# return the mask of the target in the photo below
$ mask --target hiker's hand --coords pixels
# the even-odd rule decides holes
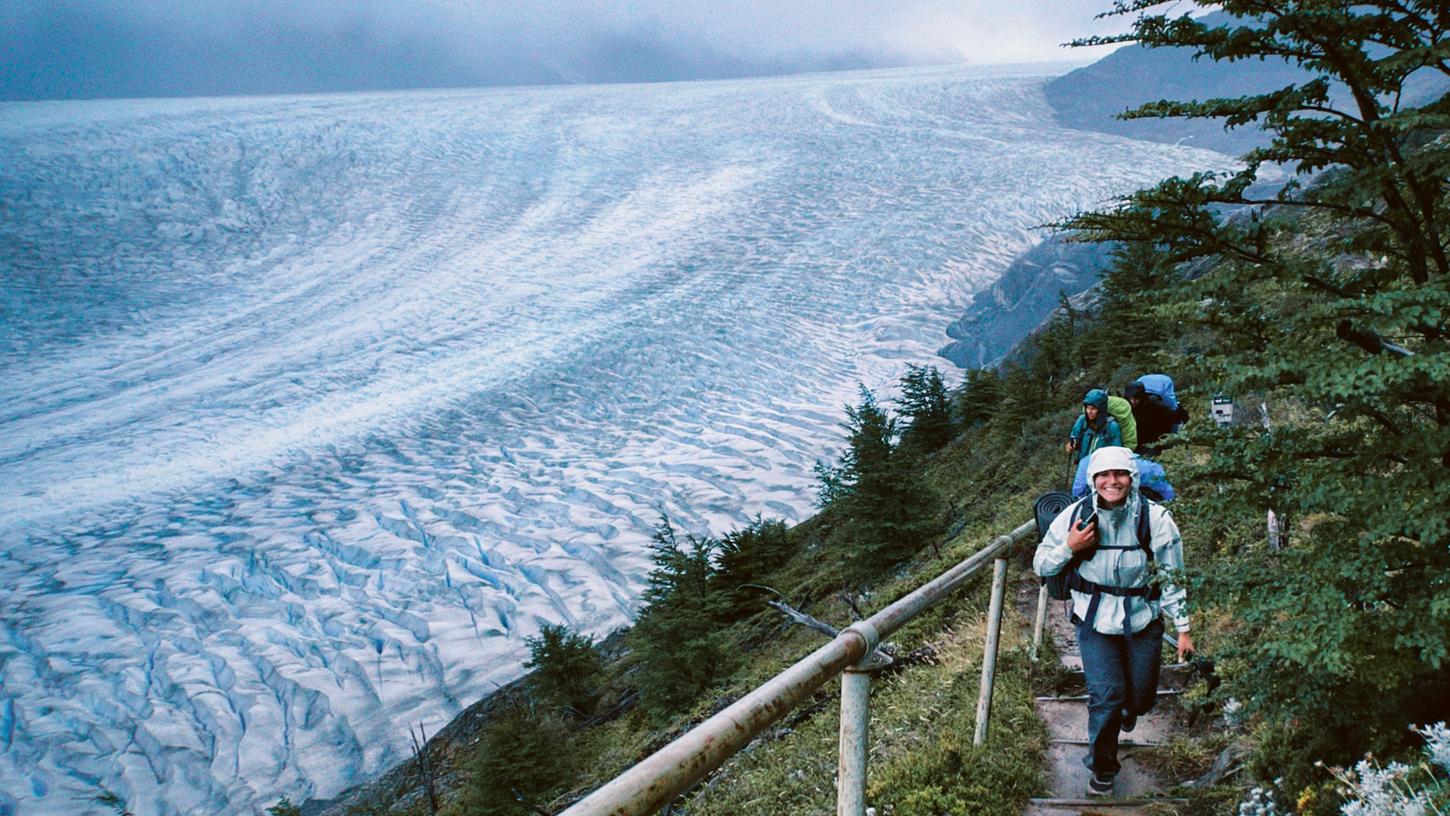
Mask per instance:
[[[1097,522],[1095,520],[1084,528],[1079,528],[1078,522],[1072,520],[1067,538],[1067,544],[1074,553],[1081,553],[1096,545],[1097,537]]]
[[[1074,440],[1069,439],[1065,444],[1064,450],[1067,452],[1072,452],[1075,448]]]
[[[1187,654],[1192,653],[1196,651],[1191,637],[1189,632],[1180,632],[1177,636],[1177,661],[1180,663],[1184,662]]]

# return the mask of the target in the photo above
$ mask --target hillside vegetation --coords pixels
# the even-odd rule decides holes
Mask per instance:
[[[1194,418],[1160,458],[1180,494],[1171,507],[1184,536],[1196,642],[1215,659],[1222,685],[1194,703],[1233,727],[1249,761],[1223,783],[1194,793],[1188,809],[1222,813],[1257,783],[1302,812],[1336,812],[1347,792],[1324,765],[1349,765],[1370,750],[1382,757],[1415,756],[1421,737],[1408,727],[1450,718],[1450,260],[1447,256],[1450,95],[1417,107],[1400,105],[1406,82],[1450,75],[1450,10],[1437,3],[1225,2],[1215,19],[1155,14],[1158,4],[1129,0],[1114,7],[1133,21],[1123,40],[1191,50],[1209,60],[1277,60],[1306,71],[1305,79],[1254,97],[1149,104],[1133,115],[1204,118],[1264,129],[1266,140],[1236,173],[1175,179],[1059,225],[1085,240],[1119,242],[1113,264],[1089,302],[1067,303],[1000,368],[972,370],[954,393],[931,367],[904,371],[899,398],[884,404],[868,391],[846,412],[849,446],[837,465],[821,468],[821,513],[793,529],[769,520],[704,539],[681,535],[664,519],[656,533],[655,568],[638,625],[601,655],[572,632],[548,629],[534,643],[534,674],[494,699],[474,733],[429,747],[445,813],[553,813],[814,648],[820,637],[764,606],[775,598],[839,626],[880,608],[1028,517],[1033,498],[1067,480],[1061,445],[1082,394],[1091,387],[1121,388],[1141,373],[1172,372]],[[981,581],[893,637],[900,660],[874,701],[871,802],[893,814],[1016,813],[1039,789],[1044,734],[1031,713],[1033,674],[1016,626],[1007,626],[991,739],[984,750],[970,745],[986,591]],[[832,813],[836,712],[827,690],[767,734],[688,799],[689,813]],[[429,812],[411,765],[347,801],[337,812]],[[1219,429],[1205,415],[1212,394],[1233,395],[1239,421]],[[1273,165],[1299,173],[1265,196],[1260,172]],[[1280,527],[1272,541],[1265,527],[1271,510]]]

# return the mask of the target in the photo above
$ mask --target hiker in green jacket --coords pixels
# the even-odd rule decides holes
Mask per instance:
[[[1074,467],[1077,460],[1088,456],[1100,447],[1123,446],[1123,441],[1120,426],[1108,411],[1108,393],[1101,389],[1091,389],[1085,396],[1083,402],[1083,410],[1072,427],[1065,449],[1070,452],[1075,450]]]

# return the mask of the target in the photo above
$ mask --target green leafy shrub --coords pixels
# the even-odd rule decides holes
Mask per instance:
[[[481,732],[467,786],[462,795],[445,810],[452,814],[478,814],[482,816],[524,816],[535,812],[531,806],[546,803],[563,791],[590,759],[589,743],[570,730],[566,721],[557,715],[536,712],[520,700],[515,700],[498,710]]]

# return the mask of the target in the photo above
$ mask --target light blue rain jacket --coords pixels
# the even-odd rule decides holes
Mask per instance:
[[[1080,563],[1079,572],[1083,578],[1098,584],[1128,588],[1147,586],[1151,577],[1147,556],[1138,544],[1136,526],[1139,503],[1144,501],[1139,492],[1137,466],[1127,448],[1102,448],[1093,455],[1089,469],[1093,473],[1114,469],[1128,470],[1133,477],[1128,499],[1122,507],[1111,509],[1097,507],[1099,496],[1094,492],[1091,499],[1098,514],[1098,543],[1120,546],[1125,549],[1097,549],[1091,559]],[[1128,623],[1130,631],[1140,632],[1162,613],[1169,614],[1178,632],[1190,631],[1185,591],[1166,579],[1166,574],[1183,568],[1183,550],[1181,536],[1169,510],[1155,503],[1149,503],[1150,543],[1155,559],[1152,570],[1165,574],[1161,598],[1157,600],[1101,594],[1093,626],[1100,634],[1123,635],[1124,603],[1132,608]],[[1036,550],[1033,561],[1035,573],[1044,577],[1058,573],[1072,561],[1072,552],[1066,543],[1075,503],[1056,517]],[[1073,615],[1085,621],[1093,594],[1074,590],[1071,594]]]

